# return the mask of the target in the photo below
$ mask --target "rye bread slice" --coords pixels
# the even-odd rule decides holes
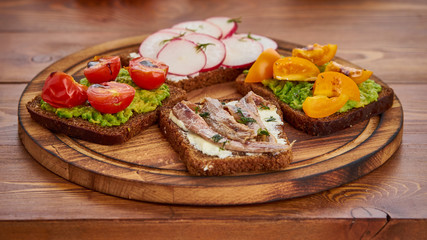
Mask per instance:
[[[80,118],[60,118],[55,113],[46,111],[41,108],[40,103],[41,97],[37,96],[31,101],[26,104],[27,109],[33,119],[42,126],[56,133],[63,133],[71,137],[77,138],[96,143],[106,145],[120,144],[125,142],[142,131],[155,123],[158,119],[160,109],[165,107],[172,106],[176,103],[186,98],[186,92],[181,89],[171,86],[169,86],[170,90],[170,96],[162,102],[162,106],[159,107],[154,111],[146,113],[135,114],[125,123],[119,126],[107,127],[103,127]]]
[[[278,153],[267,153],[246,155],[238,152],[234,152],[235,155],[229,157],[223,158],[207,155],[193,147],[186,136],[186,133],[169,118],[170,113],[172,110],[172,106],[170,107],[164,108],[160,110],[159,125],[161,131],[185,165],[189,174],[199,176],[215,176],[230,175],[240,173],[274,171],[283,169],[287,167],[293,159],[292,149]],[[288,144],[291,145],[283,128],[280,137],[285,138]],[[277,111],[280,117],[281,113],[280,107],[277,107]]]
[[[220,67],[220,68],[213,70],[205,72],[201,72],[197,75],[193,77],[189,76],[189,78],[178,81],[174,81],[169,79],[165,80],[168,85],[175,86],[185,90],[186,91],[191,91],[216,84],[234,81],[243,71],[245,69],[225,68]]]
[[[369,104],[362,108],[355,108],[343,113],[336,113],[330,116],[323,118],[313,118],[309,117],[302,111],[293,109],[287,104],[279,100],[270,89],[266,88],[260,83],[244,83],[245,75],[241,73],[236,80],[236,87],[239,93],[244,95],[250,91],[251,91],[265,98],[278,102],[282,110],[284,120],[286,121],[295,128],[303,131],[311,135],[317,136],[328,135],[344,129],[368,119],[373,116],[378,115],[384,112],[392,106],[394,97],[394,90],[380,82],[376,82],[382,86],[382,90],[379,94],[378,100]]]

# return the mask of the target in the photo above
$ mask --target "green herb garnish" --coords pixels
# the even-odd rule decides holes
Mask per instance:
[[[267,129],[260,129],[262,128],[258,129],[257,133],[259,134],[257,135],[261,135],[270,136],[270,134]]]
[[[202,118],[206,118],[209,117],[210,113],[208,112],[203,112],[199,114]]]
[[[241,23],[242,22],[241,17],[237,17],[239,18],[234,18],[227,20],[227,23],[234,23],[232,22],[237,23]]]
[[[177,39],[184,36],[186,33],[184,32],[185,33],[181,33],[177,36],[173,37],[169,39],[164,40],[159,43],[159,45],[163,45],[175,39]]]
[[[237,120],[237,122],[241,123],[246,125],[251,122],[255,122],[257,121],[253,118],[247,117],[245,117],[241,109],[239,108],[237,108],[237,112],[240,116],[240,119]]]
[[[212,140],[216,143],[218,143],[223,137],[221,135],[217,134],[216,133],[213,137],[212,135]]]
[[[251,35],[251,33],[248,33],[247,38],[257,41],[260,41],[262,39],[260,38],[256,38]]]
[[[277,120],[272,116],[269,116],[271,117],[265,120],[268,122],[274,122]]]
[[[220,146],[220,150],[225,150],[225,144],[229,143],[228,139],[227,141],[225,141],[223,142],[221,148]]]
[[[263,104],[261,104],[260,109],[266,110],[270,110],[270,107],[267,106]]]
[[[212,45],[216,45],[212,43],[205,43],[203,44],[199,44],[194,48],[196,48],[196,52],[199,52],[203,50],[204,51],[206,51],[207,46]]]

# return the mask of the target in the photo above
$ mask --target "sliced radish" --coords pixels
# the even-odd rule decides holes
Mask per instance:
[[[152,34],[147,37],[141,44],[139,48],[139,52],[141,56],[146,57],[152,58],[156,58],[156,57],[158,53],[164,46],[167,42],[177,36],[178,34],[171,32],[162,31],[158,31],[158,32]]]
[[[191,33],[195,33],[194,32],[183,28],[167,28],[165,29],[159,30],[159,32],[166,32],[175,33],[177,35],[182,35],[180,36],[186,35]]]
[[[222,31],[222,40],[231,36],[237,31],[238,25],[236,21],[228,17],[212,17],[205,20],[218,26]]]
[[[178,82],[189,78],[190,77],[194,77],[198,76],[199,73],[195,73],[195,74],[185,76],[177,75],[169,73],[167,75],[167,79],[170,81],[174,82]]]
[[[263,50],[262,45],[258,42],[254,40],[248,38],[244,38],[234,36],[221,40],[225,44],[226,50],[226,57],[224,60],[222,65],[226,67],[237,68],[242,68],[250,66],[257,58],[261,54]]]
[[[172,27],[173,28],[181,28],[191,31],[199,33],[202,33],[210,35],[218,39],[222,37],[222,32],[220,28],[214,24],[204,21],[199,20],[197,21],[188,21],[177,24]]]
[[[206,63],[206,54],[202,51],[197,50],[197,44],[191,41],[184,39],[175,39],[168,42],[159,52],[157,56],[158,60],[165,63],[165,64],[169,65],[169,72],[172,74],[184,76],[190,75],[198,72],[202,70]]]
[[[195,43],[205,52],[207,59],[206,64],[202,71],[209,71],[217,68],[221,65],[225,58],[226,54],[225,45],[219,40],[209,35],[198,33],[191,33],[187,35],[184,35],[182,38],[189,40]]]
[[[275,50],[278,48],[278,44],[273,40],[267,37],[255,34],[247,33],[242,33],[240,34],[235,34],[236,37],[245,38],[250,38],[259,42],[263,46],[264,50],[268,48],[271,48]]]

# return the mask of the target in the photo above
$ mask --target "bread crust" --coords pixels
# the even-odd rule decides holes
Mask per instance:
[[[188,171],[191,175],[202,176],[216,176],[229,175],[246,172],[260,172],[280,170],[286,168],[290,164],[293,159],[292,149],[278,153],[267,153],[252,155],[241,155],[237,154],[230,157],[222,158],[207,155],[196,149],[190,144],[185,132],[172,121],[169,117],[172,107],[164,108],[160,111],[159,124],[161,131],[172,147],[177,153],[186,166]],[[283,130],[281,136],[289,143],[286,134]],[[281,115],[279,106],[277,109],[280,117]]]
[[[125,123],[119,126],[105,127],[95,124],[81,118],[60,118],[54,113],[42,109],[40,103],[41,97],[37,96],[31,101],[26,104],[27,109],[30,114],[32,119],[44,127],[56,133],[63,133],[71,137],[77,138],[100,144],[107,145],[121,144],[125,142],[142,131],[155,123],[158,119],[160,109],[170,106],[186,98],[186,92],[181,89],[171,86],[169,86],[170,90],[170,96],[162,102],[164,103],[154,111],[146,113],[135,114]]]
[[[302,111],[293,109],[287,104],[279,100],[272,91],[265,87],[260,83],[244,83],[245,75],[241,73],[236,80],[236,88],[238,92],[244,95],[250,91],[270,100],[273,99],[278,102],[283,112],[283,118],[295,128],[303,131],[311,135],[318,136],[332,134],[368,119],[373,116],[378,115],[384,112],[392,106],[394,97],[394,93],[393,89],[380,82],[376,82],[381,85],[382,90],[379,94],[378,100],[369,104],[362,108],[355,108],[343,113],[336,113],[330,116],[323,118],[313,118],[309,117]]]
[[[179,81],[174,81],[167,79],[166,82],[169,85],[173,86],[178,87],[186,91],[190,91],[220,83],[231,82],[235,80],[243,71],[245,69],[225,68],[220,67],[220,68],[206,72],[201,72],[196,76],[192,77],[188,77],[188,79],[184,79]]]

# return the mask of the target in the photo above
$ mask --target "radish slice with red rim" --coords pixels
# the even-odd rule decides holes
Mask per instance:
[[[197,44],[191,41],[184,39],[175,39],[168,42],[159,52],[157,56],[158,60],[168,65],[169,67],[169,73],[177,75],[184,76],[190,75],[198,72],[202,70],[206,63],[206,55],[204,52],[197,49]]]
[[[197,33],[191,33],[181,38],[189,40],[197,44],[199,48],[205,52],[207,59],[206,64],[202,71],[209,71],[217,68],[221,65],[225,58],[226,52],[224,44],[219,40],[209,35]]]
[[[222,36],[222,32],[220,28],[214,24],[204,21],[198,20],[200,21],[188,21],[176,24],[171,28],[181,28],[198,33],[202,33],[210,35],[218,39]]]
[[[252,39],[233,36],[222,40],[225,45],[226,49],[226,56],[224,60],[222,65],[226,67],[237,68],[243,68],[248,67],[256,60],[258,56],[262,53],[263,49],[262,45],[258,42]]]
[[[236,32],[238,27],[237,20],[229,18],[230,17],[212,17],[205,20],[216,25],[221,29],[222,33],[222,39],[230,37]]]
[[[236,37],[247,38],[253,39],[254,40],[258,42],[262,45],[264,50],[270,48],[274,49],[275,51],[278,47],[278,44],[273,40],[267,37],[255,34],[247,33],[243,33],[239,34],[235,34]]]
[[[195,32],[182,28],[167,28],[165,29],[159,30],[159,32],[166,32],[175,33],[178,37],[178,35],[181,36],[182,36],[193,33]]]
[[[189,75],[184,76],[172,74],[170,73],[167,74],[167,79],[172,82],[177,82],[188,79],[189,78],[194,77],[196,77],[200,74],[198,73],[197,73]]]
[[[163,48],[166,43],[172,39],[173,39],[178,36],[178,34],[171,32],[162,31],[158,31],[158,32],[152,34],[147,37],[141,44],[139,48],[139,52],[141,56],[155,59],[159,51]]]

